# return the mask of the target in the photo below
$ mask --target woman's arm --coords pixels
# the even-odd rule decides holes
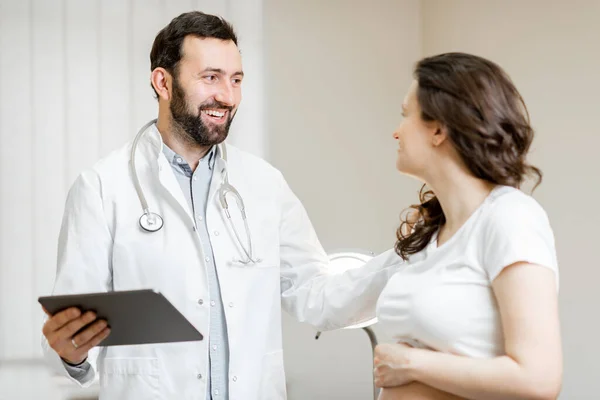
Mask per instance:
[[[556,399],[560,391],[562,379],[562,356],[555,275],[553,271],[544,267],[527,263],[515,263],[502,271],[492,284],[500,311],[505,341],[505,355],[491,359],[476,359],[420,349],[409,348],[404,345],[388,345],[395,348],[379,348],[376,357],[376,383],[381,386],[392,386],[412,381],[417,381],[446,392],[469,399],[520,399],[545,400]]]

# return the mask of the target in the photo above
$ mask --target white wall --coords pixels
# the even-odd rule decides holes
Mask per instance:
[[[544,172],[544,182],[533,194],[547,211],[555,232],[561,277],[560,300],[565,366],[564,386],[561,399],[596,399],[600,390],[598,363],[600,351],[596,345],[600,332],[600,320],[596,317],[600,294],[597,289],[600,278],[600,265],[596,252],[600,219],[597,206],[600,202],[600,162],[597,154],[600,147],[600,129],[598,125],[600,82],[600,0],[561,1],[557,0],[506,0],[501,2],[470,0],[423,0],[423,45],[424,55],[457,50],[471,52],[488,57],[503,66],[512,77],[527,103],[536,132],[531,159]]]
[[[415,200],[419,184],[399,175],[395,169],[396,145],[391,133],[400,121],[401,102],[411,80],[412,65],[420,56],[419,2],[415,0],[376,0],[367,2],[355,0],[315,0],[293,1],[267,0],[265,4],[266,93],[270,159],[284,174],[292,188],[303,202],[326,250],[341,248],[363,248],[378,252],[392,247],[401,208]],[[314,340],[314,330],[284,315],[284,350],[290,400],[311,399],[371,399],[372,359],[368,338],[363,331],[340,331],[323,334],[318,341]]]
[[[50,293],[55,273],[56,246],[66,193],[78,173],[131,138],[143,123],[156,116],[156,102],[149,84],[150,67],[149,54],[152,42],[159,30],[180,13],[194,9],[225,16],[236,26],[244,56],[246,79],[245,105],[233,125],[232,142],[258,155],[265,152],[262,92],[262,0],[0,0],[0,398],[33,398],[43,392],[42,398],[51,398],[50,380],[44,370],[39,369],[41,324],[42,314],[36,298]]]

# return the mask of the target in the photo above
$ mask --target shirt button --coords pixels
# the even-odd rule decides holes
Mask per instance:
[[[237,380],[237,376],[235,376],[232,378],[235,383]]]
[[[199,299],[198,302],[199,305],[203,305],[203,299]]]
[[[216,345],[212,345],[214,346],[212,347],[215,352],[217,350],[217,346]]]
[[[197,379],[201,380],[202,378],[202,374],[197,374]]]
[[[234,307],[234,303],[232,302],[230,302],[229,305],[230,308],[233,308]]]
[[[219,393],[218,389],[215,389],[214,391],[214,395],[218,395]]]
[[[213,305],[213,308],[216,304],[215,301],[211,301],[210,303],[212,307]]]
[[[196,176],[194,176],[193,179],[195,181],[197,181],[198,177]]]
[[[203,221],[204,218],[202,217],[204,216],[198,215],[197,216],[197,217],[199,221]]]
[[[210,257],[205,257],[205,261],[208,262],[212,261],[211,260]]]
[[[214,231],[214,235],[217,236],[221,235],[220,234],[220,232],[218,231]]]
[[[183,159],[178,157],[176,160],[178,163],[182,163],[183,160],[181,160]]]

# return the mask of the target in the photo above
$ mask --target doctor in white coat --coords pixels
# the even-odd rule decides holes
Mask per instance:
[[[100,374],[100,399],[210,399],[269,400],[286,398],[282,348],[281,309],[321,330],[335,329],[372,318],[378,296],[400,261],[393,251],[378,256],[362,268],[342,275],[328,274],[328,260],[305,211],[278,170],[262,160],[223,143],[241,99],[242,66],[235,33],[225,20],[195,11],[177,17],[157,35],[151,53],[151,82],[158,98],[159,111],[157,122],[146,129],[135,148],[132,166],[132,142],[96,163],[92,168],[81,173],[69,192],[59,241],[58,264],[54,293],[60,294],[153,288],[163,293],[206,338],[198,342],[130,346],[102,347],[101,342],[110,332],[105,322],[71,308],[48,318],[43,328],[45,356],[58,372],[85,386]],[[234,186],[244,203],[247,226],[242,218],[236,193],[225,190]],[[229,221],[222,199],[228,200]],[[84,332],[75,332],[92,321]],[[141,194],[136,191],[136,174]],[[150,209],[140,218],[143,208]]]

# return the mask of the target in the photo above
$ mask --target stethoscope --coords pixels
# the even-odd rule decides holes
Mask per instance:
[[[247,257],[238,261],[245,265],[258,263],[262,260],[254,258],[253,253],[252,239],[246,215],[244,202],[240,194],[228,181],[228,174],[225,169],[222,174],[223,178],[221,184],[218,190],[218,196],[220,204],[227,217],[228,223],[245,255]],[[151,232],[157,232],[164,226],[164,220],[160,215],[150,210],[145,196],[141,187],[135,166],[135,155],[138,143],[140,139],[148,129],[151,126],[158,121],[155,119],[150,121],[141,128],[134,139],[131,150],[130,161],[130,168],[135,188],[143,210],[143,213],[139,219],[139,225],[144,231]],[[229,193],[233,196],[240,211],[244,224],[248,244],[248,248],[244,245],[232,220],[229,210],[229,206],[226,197]],[[220,145],[221,158],[226,162],[227,160],[227,151],[225,145]]]

